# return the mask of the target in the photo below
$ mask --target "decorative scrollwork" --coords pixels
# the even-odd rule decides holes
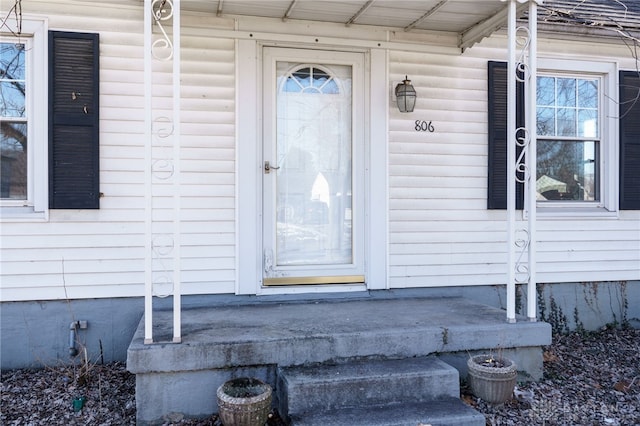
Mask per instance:
[[[173,280],[166,270],[161,273],[157,275],[152,279],[153,289],[153,296],[160,298],[165,298],[171,295],[173,292],[174,283]]]
[[[516,41],[516,46],[520,48],[524,51],[525,50],[529,50],[531,39],[531,33],[528,27],[524,26],[518,26],[516,29],[516,36],[515,43]]]
[[[174,133],[174,126],[172,121],[169,117],[165,116],[159,116],[153,120],[153,126],[152,131],[153,135],[157,137],[162,139],[167,138]]]
[[[518,127],[516,130],[516,145],[520,146],[521,147],[527,147],[529,144],[531,139],[530,138],[530,133],[528,129],[524,127]]]
[[[526,63],[522,62],[518,62],[516,66],[516,80],[519,82],[524,82],[528,80],[529,76],[529,67]]]
[[[526,27],[520,26],[516,28],[516,37],[515,39],[516,47],[519,48],[520,52],[517,58],[516,73],[516,80],[520,82],[526,82],[530,77],[530,72],[528,59],[530,50],[531,36],[530,30]]]
[[[515,281],[518,283],[525,283],[529,281],[530,273],[529,267],[525,260],[525,255],[528,251],[530,244],[530,233],[525,229],[520,229],[516,231],[516,237],[514,244],[518,250],[518,256],[514,266],[515,276]]]
[[[175,170],[174,164],[171,160],[163,159],[158,159],[153,162],[152,167],[153,178],[154,177],[160,180],[167,180],[174,176]]]
[[[152,13],[154,21],[160,30],[161,34],[161,38],[159,38],[153,42],[151,52],[153,57],[158,60],[167,61],[172,60],[174,52],[173,44],[170,38],[164,28],[162,22],[171,19],[173,16],[173,4],[171,0],[154,0],[152,3]]]
[[[154,0],[152,3],[152,13],[155,20],[158,21],[168,20],[172,18],[173,14],[173,4],[171,0]],[[167,4],[170,7],[166,8]]]
[[[174,241],[173,237],[169,234],[156,234],[152,239],[152,250],[154,254],[160,257],[165,257],[169,255],[173,251],[174,247]]]
[[[174,283],[170,272],[170,268],[166,265],[166,261],[168,261],[174,249],[175,243],[172,234],[155,234],[152,238],[151,245],[153,265],[155,265],[152,269],[152,286],[154,296],[161,298],[167,297],[173,293]]]
[[[519,162],[516,166],[515,171],[516,175],[515,178],[518,183],[524,183],[528,180],[529,176],[529,169],[527,165],[523,162]]]
[[[529,244],[530,238],[530,236],[528,230],[524,229],[518,229],[516,235],[515,246],[523,250],[526,250]],[[519,232],[520,236],[517,236]]]
[[[515,166],[515,177],[516,181],[520,183],[524,183],[529,177],[529,169],[526,164],[525,157],[527,151],[530,143],[530,135],[529,130],[523,127],[519,127],[516,131],[516,135],[515,142],[517,146],[523,148],[519,154]]]

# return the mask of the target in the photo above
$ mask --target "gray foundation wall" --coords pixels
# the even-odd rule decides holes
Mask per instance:
[[[87,321],[88,328],[77,332],[78,348],[86,347],[88,357],[91,362],[126,361],[128,347],[144,310],[144,298],[112,298],[63,301],[7,302],[0,303],[0,368],[5,369],[52,366],[69,363],[75,360],[69,354],[69,326],[72,321]],[[550,323],[555,333],[576,330],[594,330],[608,324],[628,324],[640,328],[640,281],[554,284],[538,284],[538,318]],[[268,296],[203,295],[183,297],[183,308],[254,303],[283,300],[317,299],[418,297],[437,297],[452,296],[463,297],[492,306],[506,308],[506,295],[505,286],[475,286],[440,288],[392,290],[363,293],[316,295]],[[526,314],[526,286],[518,289],[517,305],[519,313]],[[168,309],[171,305],[171,298],[154,300],[154,309]]]
[[[76,347],[79,351],[86,347],[89,362],[98,362],[125,361],[127,348],[143,313],[143,298],[114,298],[61,301],[4,302],[0,305],[1,369],[55,366],[81,360],[70,355],[70,324],[74,321],[87,321],[87,329],[77,329],[76,338]]]

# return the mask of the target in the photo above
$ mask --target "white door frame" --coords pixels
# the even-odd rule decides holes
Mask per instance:
[[[262,46],[257,40],[236,40],[236,247],[236,294],[257,294],[327,292],[384,289],[388,288],[388,117],[389,100],[387,51],[382,49],[371,49],[367,55],[369,59],[365,71],[368,82],[365,87],[365,265],[366,286],[355,285],[323,286],[293,286],[265,288],[260,285],[262,277],[262,210],[261,199],[263,166],[262,161],[262,137],[261,94]]]

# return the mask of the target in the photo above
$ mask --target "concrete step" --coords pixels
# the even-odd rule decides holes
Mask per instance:
[[[449,397],[459,399],[459,375],[456,369],[434,357],[424,357],[395,360],[366,360],[341,364],[281,368],[278,372],[278,394],[280,414],[286,417],[292,417],[299,414],[319,411],[326,412],[338,409],[382,405],[397,403],[417,403]]]
[[[292,417],[290,422],[290,426],[428,426],[485,426],[486,421],[483,415],[464,403],[458,398],[450,397],[421,403],[410,403],[348,408],[327,412],[302,413]]]

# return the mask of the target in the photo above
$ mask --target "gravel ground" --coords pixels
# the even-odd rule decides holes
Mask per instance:
[[[491,406],[469,394],[464,384],[462,388],[462,399],[484,414],[488,425],[610,425],[620,426],[640,425],[640,330],[607,328],[597,332],[556,336],[551,346],[545,349],[545,378],[537,383],[520,384],[516,389],[516,398],[499,406]],[[1,375],[1,402],[0,425],[135,425],[135,377],[127,372],[122,362],[103,365],[90,365],[87,369],[71,366],[63,366],[38,370],[21,370],[3,371]],[[216,416],[202,420],[186,420],[177,416],[166,421],[164,425],[222,425]],[[285,425],[274,411],[268,422],[269,426]],[[74,411],[73,400],[79,396],[85,396],[82,409]]]

